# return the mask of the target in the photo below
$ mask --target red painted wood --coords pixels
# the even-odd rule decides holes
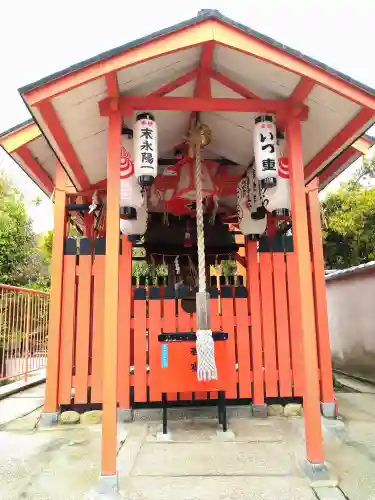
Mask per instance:
[[[251,319],[251,356],[253,372],[253,404],[264,404],[264,382],[263,359],[262,319],[261,314],[260,286],[259,279],[259,268],[257,248],[257,241],[249,241],[246,237],[247,253],[247,281]]]
[[[163,304],[163,319],[162,323],[163,327],[163,332],[168,333],[173,333],[177,331],[177,325],[175,303],[175,299],[164,299]],[[171,401],[177,401],[177,393],[167,393],[167,399]]]
[[[375,115],[375,111],[364,107],[357,115],[338,132],[335,136],[304,168],[304,175],[305,179],[310,180],[315,176],[317,171],[333,154],[350,140],[358,137],[358,133]]]
[[[260,269],[261,308],[262,314],[262,325],[264,356],[265,377],[266,389],[266,395],[269,397],[278,397],[278,377],[276,359],[275,330],[274,303],[273,276],[271,253],[259,253]]]
[[[122,253],[119,258],[119,305],[118,328],[117,375],[117,394],[119,407],[122,409],[130,409],[130,340],[131,304],[131,296],[132,292],[131,288],[132,268],[132,244],[128,241],[127,237],[122,237]]]
[[[293,390],[294,396],[303,396],[303,362],[302,337],[300,328],[301,320],[300,299],[297,286],[298,272],[295,253],[286,253],[287,271],[287,278],[289,310],[290,337],[291,343],[292,368],[293,378]]]
[[[65,255],[63,264],[64,268],[63,279],[62,302],[61,331],[60,363],[59,378],[59,385],[58,400],[59,404],[71,404],[72,377],[73,363],[75,316],[76,312],[75,308],[76,286],[76,255]]]
[[[273,284],[274,288],[275,310],[276,330],[277,352],[279,379],[279,389],[281,397],[285,397],[292,396],[291,369],[290,351],[288,305],[286,278],[286,270],[285,257],[284,253],[273,253],[272,257],[273,261]]]
[[[150,372],[149,381],[150,401],[161,401],[161,396],[162,392],[159,378],[157,374],[156,368],[161,365],[161,345],[158,340],[158,336],[162,331],[162,299],[158,300],[149,300],[148,306],[149,308],[149,339],[148,343],[149,349],[149,360]]]
[[[191,331],[191,315],[185,312],[182,308],[181,304],[181,300],[178,300],[178,308],[177,325],[178,331],[182,332],[186,332]],[[192,398],[192,393],[190,392],[181,392],[180,395],[180,400],[191,400]]]
[[[245,298],[235,298],[235,309],[237,329],[237,354],[239,386],[239,398],[250,398],[252,393],[251,388],[251,380],[252,376],[250,358],[250,337],[248,315],[249,314],[248,307],[248,300]]]
[[[147,386],[146,357],[146,300],[134,300],[134,400],[137,402],[147,402]]]
[[[236,322],[236,318],[234,314],[234,298],[221,298],[222,323],[223,331],[228,333],[227,348],[231,350],[231,355],[235,361],[236,358],[235,351],[236,351],[235,328]],[[237,398],[237,387],[234,387],[226,393],[226,397],[232,399]],[[228,367],[228,370],[235,370],[235,367]],[[238,377],[236,373],[236,380],[238,383]]]
[[[92,273],[92,255],[80,255],[79,260],[79,272],[77,296],[77,315],[76,338],[76,369],[75,373],[76,377],[75,390],[75,395],[74,399],[77,404],[88,403],[88,386],[89,364],[89,349],[91,318],[91,295]]]
[[[104,297],[105,275],[105,255],[95,255],[95,259],[93,267],[94,282],[93,301],[93,322],[92,329],[93,333],[92,342],[92,358],[91,381],[91,403],[102,403],[103,351],[104,321]]]

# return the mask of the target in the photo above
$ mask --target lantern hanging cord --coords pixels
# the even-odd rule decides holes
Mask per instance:
[[[210,328],[209,309],[209,297],[206,291],[206,276],[205,253],[204,230],[203,202],[202,189],[202,170],[200,150],[201,144],[201,129],[199,121],[197,119],[196,128],[193,135],[194,139],[195,163],[196,212],[197,236],[198,266],[199,291],[196,296],[197,324],[196,342],[197,360],[197,377],[199,381],[217,380],[217,371],[215,359],[215,350],[212,332]]]

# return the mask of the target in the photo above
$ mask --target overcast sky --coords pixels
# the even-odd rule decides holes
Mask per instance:
[[[19,87],[104,51],[195,16],[201,8],[215,8],[225,15],[337,69],[375,89],[375,67],[373,57],[374,44],[375,0],[369,0],[262,0],[230,0],[173,2],[172,0],[144,1],[107,0],[103,2],[92,0],[65,0],[61,3],[44,0],[13,0],[13,2],[1,1],[0,58],[1,63],[0,94],[0,132],[5,130],[29,118],[28,112],[17,91]],[[4,169],[17,184],[25,196],[30,215],[34,220],[34,227],[37,232],[50,229],[53,225],[50,203],[40,191],[18,167],[0,151],[0,169]],[[39,194],[44,200],[39,208],[32,207],[31,201]],[[339,177],[344,180],[351,172]],[[331,188],[338,185],[337,180]]]

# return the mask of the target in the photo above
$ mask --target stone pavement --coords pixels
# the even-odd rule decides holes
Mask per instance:
[[[326,454],[332,473],[338,480],[345,497],[339,489],[323,487],[312,489],[302,469],[304,455],[303,418],[271,417],[265,420],[237,418],[230,419],[230,427],[234,435],[231,441],[225,441],[218,435],[215,420],[197,418],[170,422],[171,442],[158,442],[156,436],[161,427],[159,422],[138,421],[119,425],[118,464],[121,497],[131,500],[276,500],[338,500],[346,498],[353,500],[375,500],[375,396],[371,394],[348,394],[338,394],[342,419],[335,421],[324,420]],[[56,427],[50,430],[34,429],[40,409],[22,418],[17,418],[1,428],[0,435],[0,498],[5,500],[83,500],[97,483],[99,471],[101,425]],[[3,411],[3,400],[0,404],[0,415]]]

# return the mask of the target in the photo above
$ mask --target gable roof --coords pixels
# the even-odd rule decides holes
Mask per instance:
[[[103,61],[127,51],[170,34],[193,26],[207,20],[216,20],[229,26],[237,29],[289,54],[300,59],[329,73],[333,76],[338,77],[355,86],[375,96],[375,89],[374,89],[327,65],[290,47],[245,25],[235,21],[223,15],[217,9],[203,9],[199,11],[197,16],[185,21],[176,24],[170,27],[159,30],[149,35],[145,36],[104,52],[54,73],[36,81],[28,84],[19,88],[19,92],[23,94],[40,87],[57,79],[87,67],[95,63]]]

